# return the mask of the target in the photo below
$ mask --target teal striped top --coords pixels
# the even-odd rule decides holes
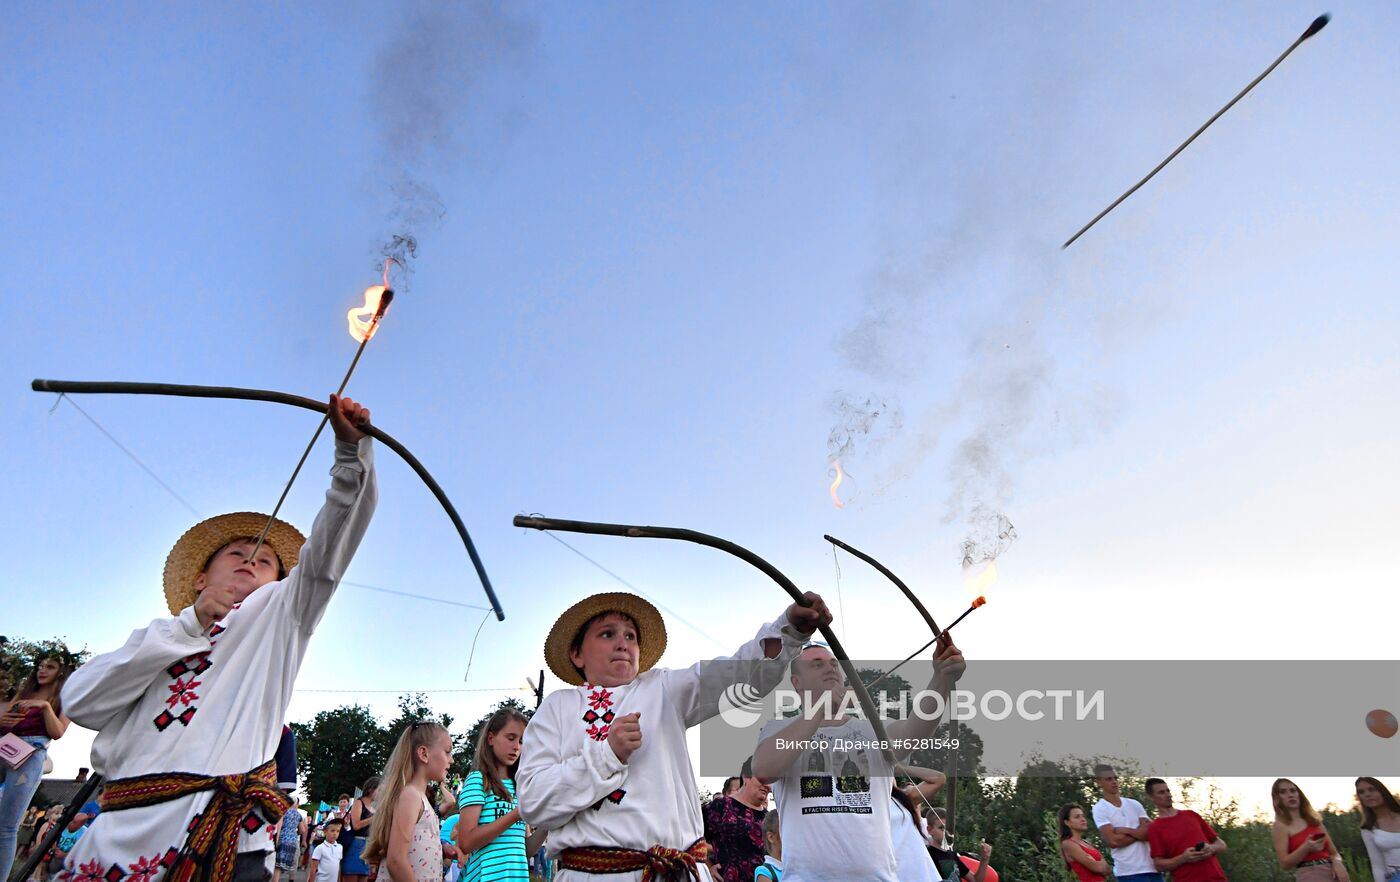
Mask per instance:
[[[525,851],[525,823],[518,820],[491,842],[474,852],[461,874],[461,882],[526,882],[529,878],[527,858]],[[501,818],[517,807],[514,781],[506,778],[503,783],[512,797],[504,801],[495,792],[485,792],[482,773],[476,770],[467,777],[459,796],[458,807],[481,806],[478,824],[485,825]]]

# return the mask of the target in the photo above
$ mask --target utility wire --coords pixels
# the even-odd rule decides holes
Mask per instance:
[[[379,587],[366,584],[341,580],[340,584],[342,585],[364,589],[381,593],[412,598],[427,601],[473,610],[484,610],[491,611],[488,607],[440,598],[415,594],[407,592]]]

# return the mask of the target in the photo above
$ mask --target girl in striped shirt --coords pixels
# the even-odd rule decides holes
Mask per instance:
[[[454,833],[455,842],[462,853],[471,855],[462,870],[460,882],[525,882],[529,879],[525,828],[516,799],[514,777],[518,767],[522,740],[527,721],[520,711],[510,706],[502,706],[490,717],[478,740],[472,770],[465,782],[458,798],[460,818]]]

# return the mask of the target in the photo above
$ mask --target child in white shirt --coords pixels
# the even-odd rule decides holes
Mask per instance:
[[[340,866],[342,858],[342,847],[338,842],[342,822],[336,818],[325,824],[325,840],[314,848],[309,866],[307,878],[308,882],[338,882],[340,875]]]

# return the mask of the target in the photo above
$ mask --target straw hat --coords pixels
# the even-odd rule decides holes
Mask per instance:
[[[176,615],[196,601],[197,593],[194,584],[196,578],[204,569],[212,555],[233,540],[259,536],[268,520],[268,515],[252,512],[238,512],[212,517],[194,526],[181,536],[168,555],[164,570],[164,591],[171,614]],[[305,538],[296,528],[278,518],[273,520],[265,541],[279,559],[283,573],[290,571],[296,564]]]
[[[570,659],[570,648],[574,639],[589,621],[604,613],[620,613],[631,618],[638,628],[639,660],[639,673],[652,669],[663,653],[667,640],[665,624],[656,607],[642,598],[626,592],[612,592],[592,595],[573,605],[561,615],[551,629],[545,643],[545,658],[549,667],[558,678],[572,685],[580,685],[584,682]]]

